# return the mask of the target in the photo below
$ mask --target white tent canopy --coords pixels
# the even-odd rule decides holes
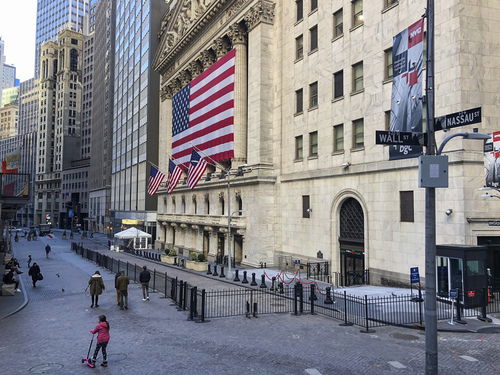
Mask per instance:
[[[115,238],[122,239],[145,238],[152,238],[151,234],[141,231],[134,227],[125,230],[117,233],[114,236]]]

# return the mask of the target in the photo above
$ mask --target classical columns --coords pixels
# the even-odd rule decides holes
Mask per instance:
[[[247,99],[248,95],[247,82],[248,73],[247,70],[247,59],[246,32],[240,24],[234,24],[229,27],[228,35],[233,47],[236,51],[235,66],[235,80],[234,103],[234,152],[233,167],[247,163]]]

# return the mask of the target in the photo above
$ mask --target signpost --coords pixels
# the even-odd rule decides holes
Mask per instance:
[[[479,123],[481,122],[481,107],[476,108],[470,109],[441,116],[435,119],[434,130],[445,130],[453,128]]]
[[[456,289],[451,289],[449,292],[449,297],[451,300],[452,301],[451,310],[450,322],[449,323],[450,325],[454,325],[453,319],[454,315],[454,303],[455,301],[458,297],[458,289],[454,288]]]
[[[412,300],[414,302],[421,302],[423,301],[421,291],[421,285],[420,281],[419,268],[417,267],[413,267],[411,268],[410,269],[410,277],[411,293],[413,296],[413,285],[414,283],[418,283],[418,297],[413,297]],[[419,309],[421,308],[420,306]]]

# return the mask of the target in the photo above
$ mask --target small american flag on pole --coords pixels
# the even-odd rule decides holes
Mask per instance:
[[[233,49],[215,63],[209,68],[174,95],[173,100],[172,145],[172,156],[184,169],[188,167],[193,147],[195,147],[213,160],[217,161],[230,159],[234,157],[234,88],[236,51]]]
[[[150,173],[148,184],[148,194],[153,195],[155,195],[160,185],[163,181],[165,178],[165,174],[164,174],[156,167],[152,165],[151,164]]]
[[[195,150],[193,149],[189,166],[187,184],[193,190],[203,175],[205,171],[208,164],[204,157],[203,159],[200,154]]]
[[[182,170],[179,165],[174,162],[171,160],[169,160],[169,177],[167,185],[167,193],[169,194],[175,189],[182,174]]]

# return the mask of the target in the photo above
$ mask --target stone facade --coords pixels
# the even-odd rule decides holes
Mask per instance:
[[[218,1],[175,1],[162,21],[160,49],[156,53],[155,68],[161,75],[160,136],[159,167],[166,172],[171,145],[172,96],[186,83],[231,48],[237,48],[235,107],[235,156],[233,167],[246,164],[252,168],[252,173],[231,179],[231,206],[244,208],[243,214],[234,221],[233,236],[241,236],[236,247],[243,265],[257,266],[261,262],[278,265],[285,259],[308,261],[330,260],[332,272],[356,272],[368,268],[373,283],[407,283],[410,266],[424,268],[424,190],[418,187],[417,159],[388,161],[388,147],[375,145],[375,131],[385,129],[391,98],[391,80],[386,74],[385,51],[392,47],[392,37],[415,21],[425,12],[425,1],[365,1],[360,24],[354,25],[353,3],[347,0],[319,1],[222,0]],[[470,132],[474,126],[481,132],[495,131],[500,112],[496,106],[500,76],[496,68],[500,55],[496,34],[500,29],[500,5],[481,5],[454,0],[436,5],[436,116],[479,106],[483,109],[482,123],[458,130]],[[498,201],[485,201],[477,189],[484,185],[482,143],[456,138],[445,148],[450,160],[449,188],[437,190],[437,244],[476,244],[480,236],[500,237],[500,231],[486,223],[498,215]],[[201,182],[193,192],[181,184],[170,196],[160,189],[158,203],[157,246],[202,251],[213,257],[219,254],[227,255],[227,208],[225,180]],[[401,220],[401,192],[410,192],[414,210],[412,219]],[[353,92],[353,65],[363,62],[363,89]],[[343,95],[334,98],[334,72],[343,73]],[[334,147],[334,126],[342,124],[342,148]],[[355,145],[354,121],[362,119],[361,145]],[[302,88],[304,109],[297,110],[297,93]],[[341,31],[333,24],[343,12]],[[302,16],[298,15],[296,5],[303,3]],[[445,136],[441,131],[436,137],[439,144]],[[297,137],[301,137],[301,153],[297,149]],[[311,9],[312,3],[318,3],[318,9]],[[296,50],[301,43],[302,53]]]

